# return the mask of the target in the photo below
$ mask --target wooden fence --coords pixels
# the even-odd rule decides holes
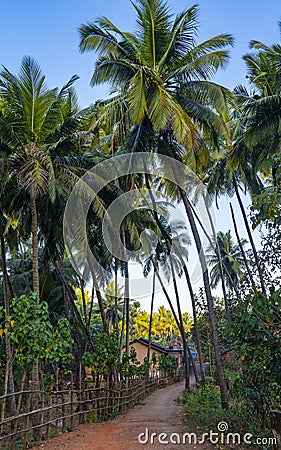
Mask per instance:
[[[89,385],[82,389],[75,389],[71,381],[63,389],[54,391],[42,391],[26,390],[13,394],[18,407],[16,415],[11,416],[10,410],[11,394],[0,397],[0,406],[4,401],[5,406],[0,424],[0,448],[12,450],[20,448],[27,449],[30,442],[45,441],[58,434],[74,429],[77,425],[88,422],[108,420],[125,411],[139,403],[154,390],[181,380],[181,376],[174,374],[167,375],[161,374],[157,377],[129,380],[111,388],[105,386],[97,388]],[[33,399],[36,395],[36,409],[32,408]]]

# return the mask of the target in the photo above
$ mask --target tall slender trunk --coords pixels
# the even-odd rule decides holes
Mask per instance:
[[[66,302],[68,302],[69,306],[69,307],[72,311],[75,324],[78,334],[79,334],[78,326],[79,327],[80,327],[87,341],[89,349],[93,351],[94,348],[91,336],[87,329],[86,328],[79,312],[75,303],[73,293],[65,277],[65,273],[64,272],[58,265],[59,264],[54,263],[55,267],[56,267],[57,273],[65,289],[67,295],[66,296]]]
[[[129,349],[130,331],[130,306],[129,301],[130,303],[129,294],[129,273],[127,253],[127,232],[123,230],[121,234],[121,237],[123,245],[124,250],[123,251],[123,255],[124,279],[125,277],[124,284],[124,297],[125,319],[125,326],[126,330],[125,341],[126,354],[129,355],[130,351]]]
[[[115,324],[115,329],[118,335],[119,335],[118,310],[118,265],[117,258],[115,258],[114,269],[114,283],[115,295],[114,312],[115,316],[114,320]]]
[[[124,270],[125,274],[125,282],[124,297],[125,317],[126,333],[125,340],[126,352],[129,356],[130,351],[129,350],[130,330],[130,315],[129,294],[129,278],[128,263],[129,262],[125,261],[124,266],[125,266]]]
[[[106,315],[102,298],[101,293],[98,288],[97,290],[96,288],[96,294],[98,301],[99,308],[102,320],[103,326],[103,328],[104,332],[108,334],[109,333],[108,326],[106,318]]]
[[[32,241],[32,258],[33,280],[33,289],[35,293],[36,293],[38,297],[39,302],[40,291],[39,284],[39,267],[38,244],[38,225],[37,210],[35,193],[33,187],[31,187],[30,192],[31,221]]]
[[[192,305],[193,317],[193,321],[195,334],[198,357],[201,375],[201,383],[204,384],[206,383],[204,366],[202,353],[201,342],[198,325],[198,321],[197,314],[195,297],[192,286],[189,274],[186,266],[184,263],[183,268],[188,287],[190,295]]]
[[[68,293],[66,287],[67,282],[66,278],[64,258],[62,254],[60,261],[60,267],[61,273],[58,272],[58,269],[56,269],[59,278],[63,277],[63,281],[62,283],[64,303],[65,313],[67,319],[70,327],[72,337],[77,344],[78,348],[78,358],[82,358],[79,356],[82,355],[82,349],[81,340],[78,328],[77,329],[77,324],[73,313],[73,319],[74,323],[71,327],[71,307]],[[76,358],[74,357],[71,362],[72,372],[73,379],[77,389],[79,385],[78,374],[76,366]],[[75,357],[74,347],[72,342],[69,347],[70,353]]]
[[[91,300],[90,300],[89,317],[89,326],[91,325],[91,321],[93,312],[94,301],[95,291],[94,287],[92,287]]]
[[[175,293],[178,312],[178,318],[179,318],[178,322],[179,328],[182,338],[183,349],[184,359],[185,384],[185,388],[188,392],[189,391],[191,390],[190,385],[190,378],[189,369],[188,356],[192,356],[189,349],[187,345],[182,315],[179,296],[178,290],[173,263],[171,255],[169,255],[169,260],[172,274],[174,290]],[[199,380],[198,380],[196,371],[196,367],[194,365],[194,373],[196,380],[197,385]],[[190,363],[194,362],[194,361],[190,359]]]
[[[243,218],[244,223],[246,228],[249,239],[253,251],[255,262],[258,270],[262,291],[266,295],[266,291],[264,283],[262,270],[257,252],[255,244],[253,238],[251,230],[249,224],[244,206],[239,192],[239,188],[234,174],[232,178],[233,180],[233,184],[238,202]]]
[[[230,281],[232,285],[235,292],[237,298],[240,298],[240,294],[236,287],[231,275],[227,267],[221,258],[221,256],[220,252],[216,251],[220,248],[215,246],[214,246],[213,242],[210,237],[207,231],[191,203],[190,205],[191,209],[193,213],[193,214],[201,228],[204,234],[208,240],[211,247],[215,252],[221,262],[222,266]],[[220,259],[219,257],[220,254]]]
[[[167,300],[178,328],[180,332],[183,342],[184,353],[185,371],[185,388],[189,391],[190,391],[190,387],[189,372],[187,354],[189,349],[188,349],[184,347],[185,335],[175,311],[170,298],[165,287],[163,282],[158,272],[156,272],[156,275],[161,287],[164,294]]]
[[[95,269],[94,264],[93,266],[92,260],[90,255],[87,255],[87,259],[90,269],[93,282],[93,286],[95,287],[95,290],[98,302],[100,312],[103,325],[103,328],[104,332],[108,334],[108,328],[104,306],[101,294],[96,276]]]
[[[172,163],[172,169],[176,182],[179,187],[180,195],[184,205],[191,229],[194,239],[200,262],[203,278],[205,292],[209,314],[210,323],[212,332],[212,341],[215,355],[218,378],[220,389],[222,408],[226,409],[228,406],[228,391],[224,371],[221,353],[219,334],[218,332],[217,323],[213,300],[211,292],[209,277],[206,260],[200,237],[194,218],[191,206],[186,193],[181,187],[181,183],[178,182],[178,176],[177,171]],[[164,144],[170,157],[174,160],[175,159],[173,151],[169,142],[167,134],[164,137]]]
[[[30,191],[31,224],[32,240],[32,259],[33,281],[33,291],[36,293],[39,304],[40,293],[39,278],[39,262],[38,239],[38,222],[37,213],[36,198],[33,186]],[[38,392],[34,392],[31,397],[31,406],[33,410],[37,410],[39,407],[40,395],[39,362],[38,360],[34,362],[32,369],[31,384],[31,389]],[[32,420],[33,426],[38,426],[40,419],[40,415],[36,413],[32,416]],[[34,433],[35,436],[39,434],[37,427]]]
[[[153,271],[152,288],[151,303],[150,310],[149,329],[148,337],[148,341],[147,358],[149,362],[150,360],[151,346],[152,336],[152,332],[153,314],[154,305],[155,291],[155,277],[156,279],[155,272],[155,266],[153,266]]]
[[[219,336],[217,325],[217,321],[214,306],[210,285],[209,276],[207,268],[206,260],[201,241],[196,225],[186,192],[180,188],[180,192],[185,208],[194,239],[197,250],[202,271],[204,285],[212,333],[212,341],[215,355],[218,378],[220,388],[222,408],[227,408],[228,404],[228,391],[224,373],[221,352]]]
[[[226,315],[229,322],[231,318],[229,308],[227,294],[223,269],[223,265],[221,255],[220,248],[218,244],[217,235],[214,225],[213,220],[208,207],[205,193],[203,191],[203,197],[207,213],[212,230],[212,233],[214,237],[215,241],[215,251],[218,257],[220,273],[221,277],[221,281],[223,294],[226,313]]]
[[[232,219],[236,236],[243,258],[246,269],[252,286],[252,288],[255,292],[256,289],[256,286],[250,269],[248,263],[246,255],[240,238],[236,221],[233,208],[231,203],[229,203],[231,212]]]
[[[13,361],[13,357],[11,343],[8,332],[5,336],[6,360],[5,374],[4,391],[3,395],[6,395],[8,392],[8,385],[10,393],[11,394],[14,394],[15,390],[14,385],[13,370],[12,365]],[[1,262],[3,277],[3,283],[4,301],[6,316],[10,316],[9,290],[8,281],[7,267],[6,262],[6,253],[5,242],[4,237],[2,232],[1,235]],[[10,399],[11,399],[11,414],[15,416],[16,410],[16,401],[14,395],[12,395]],[[5,401],[6,399],[2,400]]]
[[[125,309],[125,305],[123,302],[123,309],[122,316],[121,327],[119,343],[120,357],[120,362],[122,359],[123,349],[124,331],[125,327],[125,323],[126,317],[125,318],[126,313]]]
[[[87,312],[87,308],[86,301],[84,285],[84,281],[79,277],[80,288],[82,299],[83,311],[85,323],[85,326],[89,334],[90,331],[89,320],[89,318]]]
[[[161,222],[159,219],[156,207],[155,199],[152,193],[147,173],[146,172],[145,177],[146,185],[148,189],[150,197],[152,201],[153,207],[152,213],[159,228],[165,240],[168,252],[170,252],[172,243],[171,237],[168,235]],[[183,339],[185,344],[184,349],[186,361],[186,371],[185,375],[186,381],[186,389],[190,391],[190,387],[189,372],[187,366],[188,361],[187,358],[187,352],[188,352],[190,360],[192,364],[195,378],[196,378],[196,383],[199,384],[199,380],[197,374],[196,367],[191,354],[189,347],[186,348],[186,343],[184,333],[184,328],[182,323],[179,323],[180,327],[182,327]],[[171,268],[173,273],[174,287],[175,292],[177,299],[178,311],[181,318],[182,318],[180,304],[178,295],[177,287],[174,275],[174,270],[171,258],[170,257]],[[186,266],[181,254],[179,250],[175,246],[176,253],[179,258],[181,263],[187,272]],[[205,383],[205,376],[203,370],[202,375]],[[200,347],[200,354],[202,359],[201,345]],[[197,337],[199,338],[198,342],[200,343],[199,332]],[[190,287],[192,291],[192,288],[190,283]],[[155,271],[155,264],[154,269]],[[196,309],[195,312],[196,315]]]

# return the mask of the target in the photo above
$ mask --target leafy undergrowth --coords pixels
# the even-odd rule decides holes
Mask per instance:
[[[200,440],[203,433],[208,433],[204,441],[208,441],[218,448],[225,450],[232,449],[246,449],[269,450],[273,449],[271,431],[263,426],[262,422],[248,405],[236,399],[231,399],[228,410],[223,410],[220,403],[220,396],[218,387],[212,386],[203,386],[198,389],[194,389],[190,394],[186,390],[178,401],[183,405],[184,418],[184,422],[192,425],[196,430],[196,434]],[[234,432],[238,434],[233,436]],[[245,437],[247,444],[244,440]]]

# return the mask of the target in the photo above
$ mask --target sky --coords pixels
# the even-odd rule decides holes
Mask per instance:
[[[17,73],[23,56],[29,55],[35,58],[41,66],[49,87],[61,86],[74,74],[78,74],[80,78],[76,85],[80,106],[85,107],[99,98],[104,98],[107,94],[107,89],[103,86],[93,88],[89,86],[95,58],[93,53],[80,54],[78,49],[79,41],[78,28],[80,24],[85,23],[101,16],[106,16],[122,29],[131,31],[134,27],[134,10],[129,0],[102,0],[83,0],[79,1],[69,0],[51,0],[47,2],[38,0],[0,0],[1,25],[0,30],[0,65],[5,65],[12,73]],[[221,33],[231,33],[235,38],[235,45],[231,52],[231,60],[226,70],[218,74],[215,80],[228,87],[232,88],[240,83],[245,84],[246,69],[241,56],[248,52],[248,42],[252,39],[260,40],[269,44],[279,40],[278,22],[281,18],[280,0],[270,0],[266,2],[262,0],[202,0],[197,2],[200,8],[200,27],[198,42]],[[181,0],[171,0],[169,3],[173,12],[177,13],[191,6],[196,2]]]
[[[0,0],[1,21],[0,34],[0,65],[5,65],[12,73],[17,73],[23,56],[30,55],[38,61],[46,78],[49,87],[62,86],[73,74],[77,74],[80,78],[76,84],[76,89],[80,106],[84,108],[96,100],[107,96],[107,88],[102,86],[91,88],[89,84],[96,56],[92,53],[80,54],[78,47],[79,43],[78,26],[101,16],[106,16],[120,28],[132,32],[134,28],[134,10],[129,0],[111,1],[83,0],[79,1],[69,0],[49,0],[48,2],[35,0]],[[231,59],[226,69],[215,77],[215,81],[232,88],[239,84],[246,84],[246,68],[241,56],[249,51],[248,42],[253,39],[271,44],[280,40],[278,22],[281,18],[281,7],[280,0],[270,0],[266,2],[261,0],[202,0],[197,2],[200,7],[200,25],[198,42],[222,33],[231,33],[235,39],[235,46],[230,51]],[[228,200],[224,199],[221,211],[215,211],[217,229],[225,231],[232,227],[229,217],[228,206]],[[194,2],[179,0],[169,1],[173,13],[177,13],[191,6]],[[194,267],[197,262],[196,254],[192,251],[190,259],[190,268]],[[163,303],[163,297],[156,297],[156,307]],[[186,292],[183,280],[180,284],[180,292]],[[148,310],[149,298],[141,304]],[[238,220],[244,236],[242,221]]]

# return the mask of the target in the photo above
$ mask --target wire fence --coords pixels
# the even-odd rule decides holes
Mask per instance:
[[[0,448],[12,450],[28,448],[30,443],[45,441],[58,434],[73,430],[77,426],[83,423],[108,420],[125,411],[139,403],[152,392],[157,389],[182,380],[181,375],[174,373],[160,374],[156,377],[150,377],[135,379],[128,379],[108,387],[106,383],[97,388],[87,382],[82,389],[76,389],[72,378],[66,382],[62,381],[62,389],[53,391],[43,390],[25,390],[0,397],[0,405],[5,405],[2,414],[0,425]],[[16,413],[12,416],[10,407],[12,400],[17,406]]]

